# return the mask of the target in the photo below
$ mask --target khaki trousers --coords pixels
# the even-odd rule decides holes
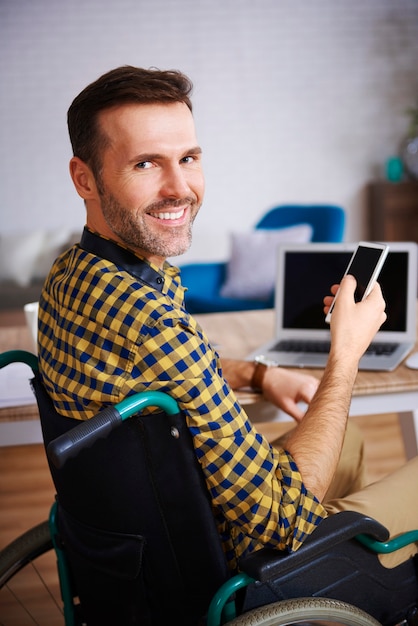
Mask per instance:
[[[325,508],[328,514],[333,514],[345,510],[357,511],[375,519],[385,526],[389,531],[391,538],[408,531],[418,529],[418,457],[414,458],[399,469],[382,479],[368,485],[364,464],[363,445],[362,438],[356,426],[349,421],[340,461],[333,480],[323,502]],[[383,565],[390,568],[395,566],[418,552],[418,545],[414,543],[393,553],[379,556]],[[271,443],[276,446],[283,440],[281,438]]]

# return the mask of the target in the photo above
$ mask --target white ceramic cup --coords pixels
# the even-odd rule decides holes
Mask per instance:
[[[29,329],[32,341],[33,347],[36,354],[38,350],[37,345],[38,323],[38,311],[39,307],[38,302],[32,302],[24,305],[24,311],[27,325]]]

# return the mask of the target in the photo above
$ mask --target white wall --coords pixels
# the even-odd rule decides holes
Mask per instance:
[[[366,235],[365,183],[382,174],[385,160],[397,152],[409,122],[403,111],[418,100],[418,0],[175,0],[1,0],[0,5],[0,235],[37,229],[82,229],[85,209],[72,187],[67,170],[70,148],[66,127],[66,111],[74,96],[101,73],[124,63],[185,71],[194,81],[194,105],[199,140],[204,150],[207,185],[206,201],[195,225],[194,244],[183,260],[221,258],[227,256],[229,230],[248,230],[268,208],[283,202],[328,202],[342,205],[348,212],[347,240],[358,239]]]

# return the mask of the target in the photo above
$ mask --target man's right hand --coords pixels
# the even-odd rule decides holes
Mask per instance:
[[[379,284],[376,284],[366,299],[356,303],[354,297],[356,281],[352,275],[347,275],[342,280],[340,285],[334,285],[331,290],[334,295],[339,288],[338,298],[335,303],[331,319],[330,329],[331,333],[331,343],[330,358],[335,359],[348,359],[358,362],[370,344],[373,338],[386,319],[385,304]],[[324,300],[324,312],[327,313],[333,300],[333,296],[326,296]]]

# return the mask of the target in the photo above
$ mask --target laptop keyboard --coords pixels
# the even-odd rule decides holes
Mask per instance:
[[[274,345],[271,351],[276,351],[302,353],[328,353],[330,348],[330,341],[320,341],[288,340],[283,340]],[[378,342],[369,346],[365,353],[377,356],[389,356],[394,352],[398,344]]]

